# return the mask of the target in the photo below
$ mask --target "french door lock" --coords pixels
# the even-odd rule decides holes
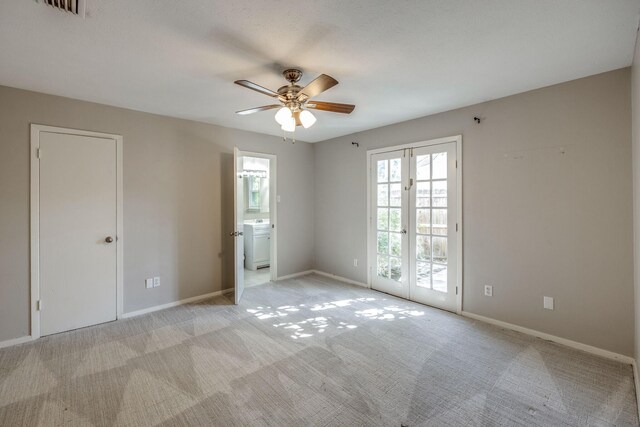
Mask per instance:
[[[407,230],[406,229],[402,229],[401,232],[403,234],[407,234]]]
[[[239,236],[243,236],[243,232],[234,231],[236,232],[232,232],[231,231],[230,236],[235,237]]]

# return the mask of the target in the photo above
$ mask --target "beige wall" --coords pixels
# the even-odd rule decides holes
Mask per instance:
[[[627,355],[634,353],[631,131],[630,69],[626,68],[464,108],[315,144],[315,268],[361,282],[366,282],[366,150],[459,134],[463,134],[464,310]],[[556,310],[550,312],[542,308],[543,295],[555,297]],[[494,296],[490,298],[483,295],[484,284],[494,285]],[[479,125],[472,120],[475,115],[483,119]],[[353,258],[359,259],[359,267],[353,267]],[[352,140],[360,143],[359,149],[351,145]]]
[[[232,148],[278,154],[279,276],[315,268],[365,283],[366,279],[366,150],[458,134],[463,134],[464,176],[464,310],[628,355],[634,354],[633,257],[632,218],[640,222],[640,207],[632,216],[631,69],[623,69],[497,100],[311,145],[283,143],[279,138],[13,89],[0,86],[0,342],[29,334],[28,300],[29,294],[29,123],[37,123],[120,134],[124,136],[125,313],[232,286],[232,251],[227,233],[232,227]],[[145,290],[144,277],[161,275],[162,287]],[[555,296],[556,311],[542,310],[542,295]],[[634,159],[640,159],[640,139],[634,131]],[[494,298],[483,297],[482,286],[494,285]],[[640,98],[634,67],[634,102]],[[473,122],[474,114],[483,118],[481,125]],[[353,258],[359,258],[359,267],[353,268]],[[640,117],[634,112],[634,130]],[[358,140],[360,149],[350,145]]]
[[[232,239],[227,234],[233,227],[232,153],[234,145],[244,150],[276,154],[278,158],[278,193],[282,196],[278,208],[279,231],[278,240],[278,274],[283,275],[311,269],[313,262],[313,147],[305,143],[284,143],[280,138],[57,97],[0,86],[0,341],[29,335],[29,124],[34,123],[119,134],[124,136],[124,310],[128,312],[232,287],[233,261]],[[162,286],[149,290],[144,288],[144,278],[160,275]]]
[[[634,282],[635,296],[634,300],[635,312],[635,355],[636,361],[640,360],[640,44],[637,39],[632,66],[631,88],[632,108],[632,151],[633,173],[633,219],[634,241]]]

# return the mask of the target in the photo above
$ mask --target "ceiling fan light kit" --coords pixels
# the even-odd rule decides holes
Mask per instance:
[[[281,107],[277,112],[275,116],[275,120],[281,125],[283,126],[287,121],[293,119],[293,115],[291,111],[288,107]]]
[[[285,120],[281,127],[282,130],[286,132],[294,132],[296,127],[296,122],[294,118],[290,117],[290,118]]]
[[[317,120],[315,116],[310,112],[307,110],[302,110],[299,115],[301,123],[304,128],[308,128],[312,126]]]
[[[348,114],[354,110],[355,106],[350,104],[344,104],[316,101],[311,101],[312,98],[338,84],[338,81],[328,75],[322,74],[303,88],[296,83],[302,78],[302,70],[292,68],[284,71],[283,76],[290,84],[280,87],[276,92],[246,80],[238,80],[234,83],[277,99],[280,103],[235,112],[241,116],[278,108],[274,118],[284,132],[295,132],[296,126],[301,126],[308,128],[314,125],[318,119],[308,110],[311,109]]]

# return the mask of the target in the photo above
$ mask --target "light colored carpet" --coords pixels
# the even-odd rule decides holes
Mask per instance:
[[[632,370],[629,366],[358,287],[313,275],[247,289],[241,306],[233,306],[226,298],[174,308],[135,318],[47,337],[32,343],[0,350],[0,426],[72,425],[179,426],[183,425],[362,426],[484,425],[638,425]]]

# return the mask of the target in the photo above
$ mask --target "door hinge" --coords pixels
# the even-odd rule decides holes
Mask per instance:
[[[40,300],[38,300],[36,306],[37,311],[41,311],[42,309],[42,301]]]
[[[458,223],[456,223],[456,233],[458,230]]]
[[[272,225],[272,229],[276,228],[275,227],[275,224],[270,224]]]
[[[36,151],[36,158],[40,159],[41,157],[42,151],[41,153],[41,148],[37,148]]]
[[[456,285],[456,295],[458,295],[458,288]]]

